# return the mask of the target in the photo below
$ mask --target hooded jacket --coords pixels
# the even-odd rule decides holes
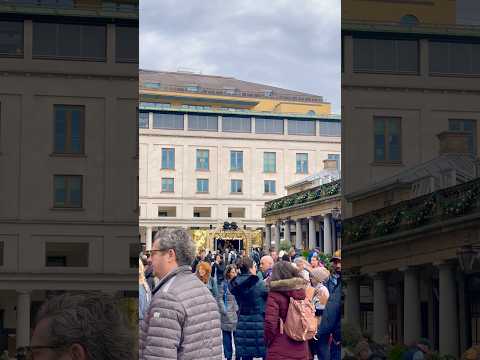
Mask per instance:
[[[246,274],[241,274],[230,282],[230,289],[236,300],[239,307],[239,312],[237,328],[235,334],[236,357],[265,357],[264,332],[264,319],[265,303],[268,293],[264,283],[256,275]]]
[[[299,342],[291,339],[285,334],[280,334],[280,318],[285,322],[291,297],[297,300],[303,300],[306,296],[306,289],[308,282],[304,279],[300,277],[274,281],[270,281],[269,286],[270,291],[267,300],[265,316],[265,343],[267,347],[267,360],[304,360],[308,359],[308,342]]]
[[[180,266],[164,277],[153,291],[153,297],[149,308],[140,324],[139,344],[140,360],[165,360],[169,359],[182,360],[222,360],[222,342],[219,313],[217,303],[207,288],[191,271],[190,266]]]

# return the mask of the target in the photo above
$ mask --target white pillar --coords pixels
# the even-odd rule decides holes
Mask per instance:
[[[17,348],[31,345],[30,344],[30,311],[31,299],[29,291],[17,291],[17,296],[16,319],[17,322],[16,327],[16,344]]]
[[[301,219],[297,219],[296,222],[296,238],[295,247],[298,249],[303,249],[302,238],[302,226]]]
[[[420,337],[421,318],[420,313],[420,302],[419,283],[417,270],[410,267],[401,269],[404,273],[404,343],[409,346],[416,342]]]
[[[377,343],[382,344],[386,344],[386,337],[388,334],[388,311],[387,296],[386,281],[383,273],[377,273],[372,275],[373,281],[373,296],[374,306],[373,311],[373,338]]]
[[[290,221],[288,218],[285,222],[284,227],[284,237],[286,242],[290,247],[291,245],[291,240],[290,225]]]
[[[325,214],[324,217],[324,246],[323,250],[325,254],[332,254],[332,247],[331,226],[331,214]]]
[[[266,224],[265,229],[265,238],[266,236],[265,242],[267,246],[267,251],[269,247],[270,249],[271,243],[271,226],[270,224]]]
[[[345,280],[346,280],[345,308],[345,316],[347,323],[351,324],[360,328],[360,284],[358,276],[347,276]]]
[[[274,226],[275,226],[275,248],[277,249],[277,253],[279,251],[280,247],[280,222],[281,221],[277,220]]]
[[[309,244],[308,248],[310,249],[314,249],[316,244],[316,235],[315,222],[314,217],[309,217],[308,220],[309,237],[309,241],[308,244]]]
[[[152,249],[152,227],[146,227],[146,243],[145,241],[146,246],[146,250],[149,251]]]
[[[453,264],[443,263],[438,265],[439,271],[439,351],[441,355],[453,355],[454,357],[458,357],[458,335],[457,331],[459,322],[458,321],[458,308],[456,298],[457,292],[455,278],[454,269]]]

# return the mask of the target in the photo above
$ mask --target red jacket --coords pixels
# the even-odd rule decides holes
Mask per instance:
[[[267,355],[266,360],[308,360],[308,342],[300,342],[292,340],[285,334],[280,334],[280,318],[285,321],[289,305],[290,297],[299,300],[305,299],[305,287],[304,289],[305,280],[300,278],[294,278],[283,280],[270,282],[270,291],[266,302],[264,335],[265,343],[267,347]]]

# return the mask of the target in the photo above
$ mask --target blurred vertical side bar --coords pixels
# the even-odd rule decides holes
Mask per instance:
[[[480,176],[478,139],[480,134],[480,25],[479,7],[472,6],[466,15],[465,1],[437,0],[422,1],[410,0],[342,0],[342,135],[343,213],[345,217],[343,232],[343,265],[345,296],[342,344],[347,352],[353,353],[367,343],[372,352],[394,358],[400,354],[433,353],[458,358],[468,349],[480,343],[480,264],[478,257],[480,246]],[[480,348],[471,348],[480,354]]]
[[[138,199],[137,190],[138,158],[136,125],[138,92],[138,0],[1,1],[0,6],[0,352],[7,350],[12,357],[17,347],[29,345],[33,320],[40,305],[51,296],[67,291],[92,290],[105,291],[115,295],[130,313],[132,325],[136,324],[138,245]]]

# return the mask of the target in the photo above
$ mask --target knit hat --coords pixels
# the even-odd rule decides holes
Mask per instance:
[[[321,283],[330,277],[330,272],[324,267],[318,267],[313,269],[310,273],[310,278],[311,282],[314,287]]]

